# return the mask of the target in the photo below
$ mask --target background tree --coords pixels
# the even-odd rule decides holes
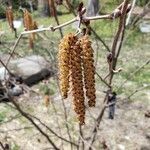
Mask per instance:
[[[99,12],[100,7],[99,2],[99,0],[88,0],[87,14],[87,16],[94,16],[98,14]]]

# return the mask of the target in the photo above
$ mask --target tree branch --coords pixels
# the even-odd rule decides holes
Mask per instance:
[[[55,150],[59,150],[59,149],[55,144],[43,130],[37,125],[31,117],[29,117],[29,115],[23,111],[20,107],[15,101],[12,97],[11,99],[10,97],[11,101],[16,108],[22,115],[23,116],[34,125],[35,128],[44,136],[45,136],[45,137],[48,141],[53,147]]]

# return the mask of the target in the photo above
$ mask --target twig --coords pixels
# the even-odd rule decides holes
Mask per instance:
[[[5,148],[1,141],[0,140],[0,145],[2,149],[3,150],[5,150]]]
[[[122,100],[129,99],[138,92],[144,90],[146,88],[150,87],[150,84],[149,84],[145,86],[143,86],[141,87],[132,92],[129,96]]]
[[[130,0],[124,0],[124,2],[122,3],[124,3],[122,7],[123,7],[122,10],[122,15],[120,16],[119,27],[118,25],[118,30],[114,39],[114,41],[112,47],[112,52],[111,50],[112,54],[112,58],[111,69],[112,69],[110,73],[111,73],[110,75],[109,82],[110,86],[112,82],[112,80],[114,75],[113,70],[115,70],[117,62],[117,61],[120,51],[121,48],[124,35],[125,26],[126,14],[128,6],[128,1]],[[121,40],[120,43],[118,42],[120,37]],[[116,55],[117,52],[117,57]]]
[[[116,89],[120,90],[129,79],[133,78],[135,74],[145,67],[147,65],[150,63],[150,59],[145,62],[145,63],[132,73],[127,76],[127,79]]]
[[[57,27],[50,26],[46,28],[38,29],[29,31],[25,31],[20,34],[16,42],[15,43],[14,48],[13,46],[12,51],[8,60],[6,64],[6,66],[7,66],[11,58],[12,57],[15,50],[21,38],[24,34],[28,34],[37,32],[50,31],[54,31],[58,29],[62,28],[68,25],[80,20],[80,17],[78,16],[69,21],[60,25],[56,26]],[[82,20],[84,21],[85,19],[85,21],[89,20],[93,20],[106,19],[115,19],[119,17],[120,17],[120,11],[118,8],[118,10],[111,13],[112,14],[102,15],[90,17],[87,17],[83,16]],[[129,8],[128,4],[126,7],[129,9]]]
[[[27,115],[29,115],[33,118],[37,120],[47,129],[53,134],[57,137],[64,141],[73,145],[77,147],[78,145],[77,144],[70,141],[60,136],[49,127],[45,124],[38,118],[30,114]]]
[[[97,133],[98,129],[100,125],[100,123],[104,114],[106,107],[107,102],[106,101],[102,107],[102,111],[101,109],[100,113],[97,118],[96,123],[93,130],[92,131],[92,135],[90,137],[91,140],[89,146],[90,144],[89,149],[90,150],[91,150],[92,144],[94,143]]]
[[[66,4],[68,5],[69,11],[73,13],[73,15],[76,15],[72,5],[70,2],[70,0],[66,0]]]
[[[112,62],[110,72],[109,85],[108,83],[109,87],[109,90],[112,90],[111,83],[112,83],[113,75],[114,75],[113,70],[115,70],[116,65],[118,57],[116,59],[115,55],[117,50],[118,41],[121,36],[121,38],[123,41],[124,33],[121,32],[124,32],[125,28],[124,29],[125,24],[125,20],[128,7],[128,1],[130,0],[124,0],[124,1],[120,7],[121,10],[122,8],[121,13],[120,20],[118,30],[114,39],[114,41],[112,47],[112,52],[111,50],[112,56]],[[104,105],[101,110],[99,115],[98,115],[96,124],[92,132],[90,144],[91,146],[94,142],[97,134],[97,129],[99,126],[102,119],[103,115],[105,111],[108,98],[108,93],[107,91],[104,101]],[[121,40],[119,47],[120,49],[122,45],[122,41]],[[89,150],[91,149],[89,146]],[[118,54],[119,56],[119,53]]]
[[[95,32],[93,28],[90,28],[93,33],[98,40],[101,41],[101,42],[105,47],[108,52],[110,52],[110,48],[108,46],[100,36]]]
[[[83,141],[84,139],[83,134],[82,127],[79,123],[79,135],[81,138],[82,140],[83,138],[82,143],[82,149],[84,150],[85,148],[84,141]]]
[[[7,61],[6,66],[7,66],[10,60],[14,53],[17,46],[19,42],[22,37],[22,34],[20,34],[13,47],[9,57]]]
[[[20,107],[15,101],[12,97],[11,99],[10,97],[11,101],[16,108],[22,115],[23,116],[34,125],[34,126],[42,135],[46,137],[46,138],[53,147],[55,150],[59,150],[59,149],[55,144],[43,130],[37,125],[31,117],[30,118],[28,114],[27,116],[27,113],[23,111]]]
[[[0,62],[10,75],[13,75],[11,72],[1,59],[0,58]]]
[[[78,21],[78,18],[76,17],[71,20],[58,26],[50,28],[52,29],[52,31],[58,30],[56,29],[62,28],[77,21]]]
[[[135,4],[137,0],[133,0],[130,12],[129,12],[126,22],[126,26],[129,24],[132,12],[134,8]]]
[[[67,131],[68,136],[70,141],[72,141],[72,139],[69,128],[68,123],[68,118],[66,108],[64,101],[62,97],[62,94],[61,96],[61,100],[63,105],[64,113],[65,123]],[[58,77],[56,77],[56,80],[59,91],[61,93],[60,91],[60,87],[58,81]],[[73,149],[72,144],[71,145],[71,149]]]
[[[20,112],[26,113],[24,114],[30,118],[31,116],[32,118],[31,117],[31,121],[33,117],[34,119],[38,120],[38,122],[42,125],[49,131],[54,135],[64,141],[68,143],[72,143],[73,146],[78,147],[78,145],[77,144],[70,141],[58,135],[58,134],[45,124],[38,118],[37,117],[25,112],[21,109],[19,105],[18,105],[13,99],[12,103],[15,104],[13,102],[15,102],[15,103],[21,110],[21,112],[17,109],[19,108],[16,108],[16,106],[14,105],[15,106],[14,108],[13,105],[8,104],[6,102],[6,106],[7,105],[13,109],[16,110],[16,109],[22,114],[22,113]],[[26,118],[23,114],[22,116],[24,116]]]
[[[112,86],[108,84],[96,71],[96,74],[104,84],[108,86],[110,89],[111,87]]]
[[[60,124],[59,121],[59,119],[56,107],[55,106],[55,105],[51,99],[51,103],[55,113],[56,119],[56,120],[58,127],[61,137],[63,137]],[[63,146],[63,140],[61,138],[61,144],[62,150],[64,149]]]
[[[55,7],[54,0],[49,0],[49,4],[50,8],[49,6],[51,15],[53,14],[54,17],[57,24],[58,25],[59,25],[59,21],[57,15],[56,8]],[[61,37],[62,39],[63,35],[62,30],[60,27],[59,29]],[[52,14],[52,12],[53,12],[53,13]]]

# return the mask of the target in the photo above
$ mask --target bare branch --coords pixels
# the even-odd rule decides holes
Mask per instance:
[[[5,148],[1,141],[0,140],[0,145],[2,149],[3,150],[5,150]]]
[[[11,100],[11,101],[16,108],[22,115],[23,116],[34,125],[34,126],[42,135],[46,137],[46,138],[53,147],[55,150],[59,150],[59,149],[49,137],[41,128],[37,125],[31,117],[29,117],[29,115],[23,111],[20,107],[15,101],[12,97]]]
[[[124,0],[124,2],[118,7],[119,11],[121,8],[121,13],[120,20],[118,28],[118,30],[114,39],[114,41],[112,47],[111,54],[112,52],[112,59],[110,72],[109,85],[108,83],[109,87],[109,90],[112,90],[111,86],[112,80],[114,75],[113,70],[115,70],[116,65],[120,50],[122,45],[122,41],[124,36],[125,24],[126,14],[128,10],[129,5],[128,4],[129,0]],[[99,126],[103,116],[104,112],[105,111],[108,98],[108,92],[107,92],[104,100],[104,104],[101,111],[100,112],[97,118],[96,124],[94,128],[90,137],[91,141],[90,140],[90,144],[91,146],[94,142],[97,134],[97,130]],[[121,38],[121,42],[119,43],[119,49],[117,49],[118,47],[117,47],[119,39],[120,38]],[[115,57],[116,55],[116,51],[118,50],[117,57]],[[89,150],[91,149],[89,146]],[[119,12],[118,9],[117,12]]]
[[[96,71],[96,74],[102,82],[110,88],[112,87],[99,75]]]
[[[127,98],[126,98],[122,100],[129,99],[138,92],[143,90],[149,87],[150,87],[150,84],[149,84],[145,86],[143,86],[141,87],[132,92]]]
[[[132,73],[128,75],[126,80],[117,88],[118,90],[121,89],[128,80],[133,78],[135,74],[145,67],[147,65],[150,63],[150,59],[148,60],[141,66]]]

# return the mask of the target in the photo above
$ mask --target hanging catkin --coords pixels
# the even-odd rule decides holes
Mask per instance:
[[[28,12],[29,11],[25,9],[24,12],[23,18],[24,26],[27,31],[33,30],[38,28],[37,25],[36,21],[33,21],[31,14]],[[33,42],[35,38],[35,33],[33,33],[29,35],[29,42],[30,48],[33,48],[34,46]]]
[[[6,17],[8,21],[9,25],[12,30],[14,30],[13,20],[14,20],[13,12],[12,7],[7,7],[6,10]]]
[[[85,115],[84,95],[83,84],[82,68],[81,63],[82,63],[81,56],[81,52],[82,50],[80,46],[80,43],[77,38],[72,34],[68,34],[62,39],[59,46],[58,59],[59,74],[60,86],[61,92],[63,97],[66,98],[68,94],[69,86],[69,80],[71,83],[71,90],[72,92],[74,109],[77,115],[77,117],[81,125],[84,125]]]
[[[63,98],[67,98],[68,94],[69,86],[69,75],[70,59],[70,53],[71,45],[72,45],[74,41],[74,37],[73,34],[69,34],[65,36],[64,36],[59,45],[58,59],[59,75],[60,84],[60,88]]]
[[[24,25],[24,26],[26,29],[28,31],[34,29],[32,27],[33,25],[33,21],[31,15],[28,11],[28,9],[27,11],[25,8],[23,17]]]
[[[84,98],[83,81],[82,69],[81,62],[82,64],[81,56],[81,52],[82,50],[80,46],[80,42],[78,41],[73,45],[72,46],[70,52],[70,65],[71,75],[70,73],[71,78],[72,90],[73,97],[73,101],[74,109],[77,114],[77,118],[78,118],[80,124],[83,125],[85,122],[85,109]],[[76,40],[78,39],[75,36]]]
[[[80,42],[82,49],[82,57],[84,73],[84,82],[86,91],[86,95],[88,99],[88,103],[89,107],[91,107],[95,106],[96,101],[95,98],[96,100],[95,87],[95,76],[94,78],[95,72],[94,61],[93,54],[93,50],[91,46],[91,43],[89,39],[88,35],[84,35],[86,36],[81,37]]]

